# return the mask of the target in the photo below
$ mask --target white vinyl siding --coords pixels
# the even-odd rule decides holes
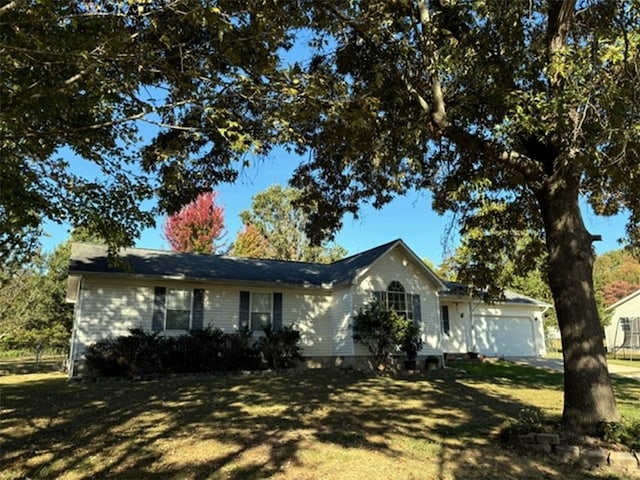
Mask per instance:
[[[640,317],[640,290],[614,304],[614,308],[608,307],[611,314],[611,322],[605,329],[605,333],[608,351],[613,352],[623,344],[625,336],[620,320],[622,318],[631,318]]]
[[[331,326],[331,295],[322,293],[314,294],[292,291],[293,292],[284,291],[283,296],[283,325],[293,325],[301,333],[301,345],[303,349],[303,355],[308,357],[321,356],[330,356],[332,343]]]
[[[82,290],[80,291],[82,308],[76,326],[76,357],[82,354],[87,346],[105,338],[127,335],[132,328],[139,328],[150,331],[153,312],[154,296],[154,290],[152,286],[146,287],[137,287],[129,285],[97,285],[90,282],[84,282]]]
[[[344,287],[333,292],[332,305],[331,343],[331,356],[349,356],[354,354],[354,345],[351,325],[353,313],[355,313],[354,308],[353,294],[350,287]]]

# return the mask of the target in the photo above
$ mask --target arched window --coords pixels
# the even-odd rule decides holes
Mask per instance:
[[[387,288],[387,308],[392,309],[399,313],[407,311],[406,293],[403,286],[400,282],[396,281],[392,281]]]
[[[419,295],[412,295],[411,293],[407,293],[403,285],[398,281],[393,281],[389,283],[386,291],[374,292],[374,296],[385,304],[386,308],[390,309],[410,320],[419,320],[419,314],[415,317],[414,306],[419,300]]]

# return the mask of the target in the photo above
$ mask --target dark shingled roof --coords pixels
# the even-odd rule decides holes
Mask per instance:
[[[325,264],[244,258],[215,255],[187,253],[178,253],[169,251],[132,248],[122,250],[115,262],[109,262],[106,246],[81,244],[73,244],[69,270],[70,274],[128,275],[159,278],[176,278],[207,281],[221,281],[233,283],[262,283],[326,287],[350,283],[358,273],[369,266],[401,240],[396,240],[330,264]]]
[[[496,303],[503,303],[527,305],[531,305],[551,307],[552,305],[511,290],[505,289],[502,294],[501,298],[496,299]],[[440,292],[443,297],[467,297],[469,294],[469,288],[460,283],[448,281],[444,281],[446,289]],[[474,298],[478,300],[486,298],[485,291],[477,289],[473,293]]]
[[[133,276],[153,278],[180,279],[195,281],[212,281],[242,284],[273,284],[329,288],[350,283],[364,270],[397,245],[402,245],[408,253],[415,256],[402,240],[398,239],[363,252],[348,257],[331,264],[325,264],[245,258],[216,255],[172,252],[172,251],[131,248],[122,250],[115,262],[110,262],[106,246],[86,244],[73,244],[72,249],[69,270],[70,275],[94,274],[108,276]],[[442,281],[424,265],[425,270],[442,289],[440,293],[443,297],[455,297],[464,296],[467,289],[460,284]],[[506,290],[502,302],[529,305],[549,305],[526,296]]]

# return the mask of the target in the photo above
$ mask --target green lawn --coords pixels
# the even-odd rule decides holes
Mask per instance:
[[[319,370],[277,374],[206,377],[178,377],[148,381],[111,381],[67,384],[65,376],[55,373],[0,376],[0,479],[21,478],[89,479],[94,478],[207,479],[450,479],[627,478],[607,472],[590,472],[563,466],[539,454],[532,454],[500,445],[495,437],[502,426],[525,411],[540,408],[548,417],[557,419],[562,409],[562,375],[510,364],[468,365],[466,376],[440,372],[404,378],[378,377],[350,371]],[[618,379],[614,380],[622,414],[629,416],[640,410],[640,382]]]

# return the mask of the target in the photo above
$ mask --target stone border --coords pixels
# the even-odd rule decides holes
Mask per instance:
[[[574,463],[579,464],[589,469],[600,468],[613,468],[620,470],[640,471],[640,459],[635,451],[618,451],[600,447],[571,445],[561,443],[559,435],[551,433],[528,433],[517,437],[518,443],[520,447],[533,451],[546,453],[561,463]]]

